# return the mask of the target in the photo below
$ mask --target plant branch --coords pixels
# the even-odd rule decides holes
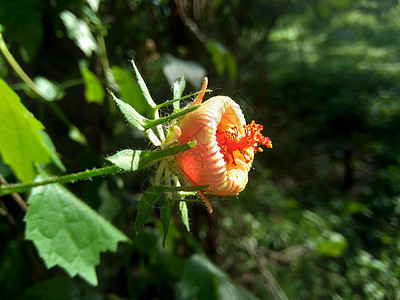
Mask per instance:
[[[9,51],[7,47],[3,38],[2,34],[0,32],[0,49],[6,59],[13,69],[17,74],[27,85],[34,93],[41,97],[43,97],[42,96],[39,90],[36,85],[31,79],[24,71],[18,63],[14,58],[12,54]]]
[[[14,192],[13,191],[12,196],[17,204],[19,205],[24,212],[27,212],[28,208],[27,204],[26,203],[18,193]],[[8,184],[4,177],[0,174],[0,183],[3,185],[8,185]],[[0,188],[1,190],[1,185]]]
[[[38,181],[26,184],[18,184],[6,185],[0,186],[0,196],[6,195],[14,193],[19,193],[24,192],[34,187],[58,183],[72,183],[83,179],[110,174],[114,174],[118,173],[122,170],[114,165],[106,167],[90,170],[58,177],[55,177],[40,181]]]

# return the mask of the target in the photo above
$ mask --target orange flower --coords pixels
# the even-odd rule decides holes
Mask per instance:
[[[259,132],[264,128],[253,121],[247,125],[239,105],[227,96],[216,96],[206,101],[196,110],[183,116],[180,121],[178,143],[182,144],[193,141],[197,143],[193,148],[177,155],[176,163],[180,171],[189,183],[193,185],[210,185],[205,191],[217,195],[236,195],[244,189],[248,181],[248,175],[255,153],[263,151],[259,146],[264,145],[272,149],[272,141]],[[200,105],[203,94],[193,102]],[[202,196],[211,212],[211,207],[202,194]],[[204,91],[206,84],[206,80],[203,86]]]

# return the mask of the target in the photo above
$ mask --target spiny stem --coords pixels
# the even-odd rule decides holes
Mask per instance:
[[[34,182],[26,184],[18,184],[6,185],[0,186],[0,196],[6,195],[14,193],[19,193],[24,192],[34,187],[58,183],[69,183],[88,178],[110,174],[114,174],[118,173],[122,170],[115,166],[109,166],[105,167],[91,170],[86,170],[82,172],[67,175],[58,177],[55,177],[41,181]]]
[[[26,212],[28,209],[28,207],[26,203],[21,197],[18,193],[12,193],[12,196],[16,202],[21,208],[23,210]],[[1,174],[0,177],[0,182],[3,186],[4,185],[8,184],[4,177]]]

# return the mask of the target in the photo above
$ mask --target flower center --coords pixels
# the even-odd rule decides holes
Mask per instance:
[[[269,147],[267,148],[272,148],[272,141],[267,137],[265,137],[260,133],[263,128],[263,126],[252,121],[250,124],[243,126],[244,131],[244,135],[241,135],[237,127],[233,125],[228,125],[226,129],[221,130],[217,130],[216,135],[216,139],[219,146],[226,162],[232,161],[236,165],[235,159],[234,152],[237,151],[243,156],[247,163],[251,162],[253,158],[247,151],[248,149],[252,149],[255,153],[264,151],[260,146],[263,145]]]

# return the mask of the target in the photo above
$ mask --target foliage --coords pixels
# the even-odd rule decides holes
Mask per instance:
[[[111,298],[132,299],[253,299],[400,299],[400,237],[399,233],[400,203],[400,138],[397,133],[400,121],[398,42],[400,6],[397,1],[360,0],[254,1],[71,1],[0,0],[1,49],[0,66],[0,175],[8,182],[31,183],[39,172],[49,180],[81,172],[83,177],[66,177],[79,182],[63,186],[59,183],[25,189],[18,195],[0,196],[0,299],[34,299]],[[179,102],[170,101],[166,107],[160,100],[177,99],[199,87],[205,73],[216,93],[227,94],[240,104],[248,120],[257,119],[274,142],[274,150],[255,159],[247,189],[236,198],[213,202],[214,213],[209,215],[188,192],[170,187],[150,187],[155,173],[151,163],[171,153],[163,153],[155,146],[150,147],[144,137],[158,134],[169,115],[182,113]],[[123,172],[95,173],[111,161],[123,169],[138,172]],[[131,59],[137,62],[132,73]],[[29,209],[22,205],[27,198]],[[81,180],[97,174],[92,180]]]

